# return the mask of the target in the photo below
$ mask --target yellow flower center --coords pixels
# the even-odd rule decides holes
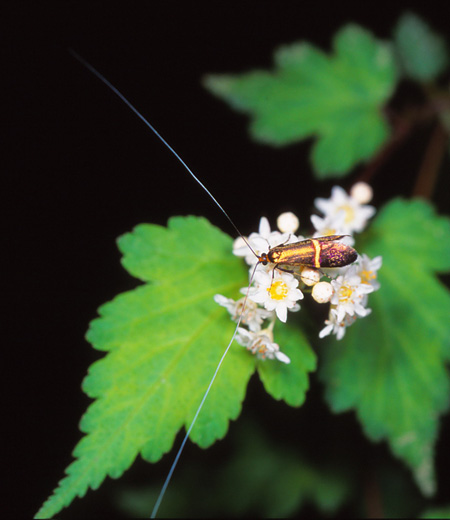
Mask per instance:
[[[267,290],[268,290],[271,299],[277,300],[281,300],[285,299],[287,295],[289,290],[287,285],[286,284],[283,280],[275,280],[271,285]]]
[[[351,287],[347,286],[342,286],[339,290],[339,299],[340,303],[347,303],[350,299],[352,295],[353,291]]]
[[[353,208],[349,205],[343,205],[338,208],[338,210],[343,210],[345,214],[345,216],[344,220],[347,224],[353,221],[355,216],[355,212]]]
[[[361,282],[367,284],[371,283],[370,282],[370,280],[372,280],[376,279],[376,274],[373,273],[373,271],[368,271],[364,270],[360,272]]]

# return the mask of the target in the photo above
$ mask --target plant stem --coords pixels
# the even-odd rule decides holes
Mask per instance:
[[[448,144],[448,135],[443,126],[438,122],[435,127],[428,143],[422,163],[419,171],[416,180],[412,193],[413,196],[418,196],[431,200],[436,183],[440,166]]]
[[[370,472],[367,476],[364,488],[364,502],[365,502],[367,518],[384,518],[384,512],[383,510],[381,494],[378,482],[374,472]]]
[[[411,119],[398,117],[396,122],[394,125],[394,131],[391,137],[381,149],[366,166],[358,176],[355,182],[359,181],[369,183],[372,178],[380,168],[407,138],[414,127],[414,123]]]

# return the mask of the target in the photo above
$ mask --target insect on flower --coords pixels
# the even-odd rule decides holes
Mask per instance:
[[[337,242],[347,235],[331,235],[329,236],[321,237],[299,241],[294,243],[276,246],[272,248],[266,253],[262,253],[258,258],[261,263],[265,266],[268,262],[275,264],[275,268],[288,271],[289,270],[279,266],[303,266],[317,268],[329,268],[344,267],[354,262],[358,256],[353,247]]]

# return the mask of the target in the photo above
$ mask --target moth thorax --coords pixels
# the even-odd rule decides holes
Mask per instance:
[[[269,251],[269,253],[265,254],[269,262],[276,264],[280,262],[280,257],[282,256],[282,252],[280,251],[273,250]]]

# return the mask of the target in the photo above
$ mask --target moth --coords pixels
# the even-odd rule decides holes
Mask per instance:
[[[355,249],[338,241],[347,235],[330,235],[321,237],[306,239],[298,242],[276,246],[272,248],[267,252],[257,256],[260,263],[266,265],[269,263],[275,264],[275,268],[290,272],[287,268],[279,267],[280,265],[293,267],[304,266],[314,268],[330,268],[343,267],[352,263],[356,260],[358,255]]]

